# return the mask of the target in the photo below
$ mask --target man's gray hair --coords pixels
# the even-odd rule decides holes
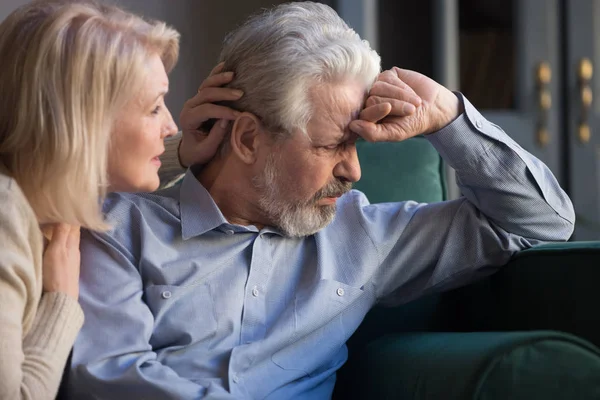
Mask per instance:
[[[309,94],[310,88],[315,84],[340,82],[346,79],[353,79],[365,84],[365,91],[372,85],[381,69],[379,55],[327,5],[311,2],[297,2],[283,4],[254,15],[227,36],[219,59],[225,62],[224,70],[236,73],[234,79],[229,86],[243,90],[245,94],[240,100],[227,104],[238,110],[251,112],[259,117],[269,130],[281,134],[290,134],[297,129],[305,133],[313,112]]]

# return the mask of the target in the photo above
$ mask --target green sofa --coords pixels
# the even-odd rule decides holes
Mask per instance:
[[[397,308],[377,307],[368,314],[360,328],[349,340],[349,361],[339,372],[333,399],[515,399],[600,399],[600,341],[600,314],[595,306],[600,306],[600,296],[596,292],[600,277],[600,242],[570,242],[540,246],[519,253],[497,273],[488,278],[465,287],[441,294],[431,295]],[[423,202],[435,202],[445,199],[443,165],[439,156],[426,139],[418,137],[400,143],[386,144],[357,143],[363,176],[355,187],[364,192],[372,203],[410,199]]]

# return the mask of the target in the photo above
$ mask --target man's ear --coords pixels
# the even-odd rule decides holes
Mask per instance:
[[[261,133],[261,122],[254,114],[247,112],[243,112],[236,120],[233,125],[230,138],[230,145],[232,150],[243,163],[252,164],[256,161],[257,157],[258,146],[260,142],[264,137]]]

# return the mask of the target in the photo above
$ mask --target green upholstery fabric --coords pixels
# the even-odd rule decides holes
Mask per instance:
[[[523,400],[538,399],[589,399],[600,398],[600,350],[583,340],[567,334],[547,331],[536,332],[486,333],[427,333],[396,335],[385,337],[370,344],[360,359],[364,376],[353,385],[354,398],[387,399],[412,399],[416,400],[435,399]]]
[[[362,178],[354,187],[366,194],[371,203],[411,200],[422,202],[437,202],[445,199],[445,184],[442,159],[433,146],[423,137],[416,137],[405,141],[394,143],[371,143],[364,141],[357,142],[357,149],[362,170]],[[433,295],[394,309],[377,307],[368,314],[358,330],[349,341],[350,353],[362,348],[373,339],[392,332],[434,330],[441,327],[436,323],[439,319],[437,311],[439,304],[439,295]]]
[[[412,200],[419,202],[437,202],[445,199],[445,185],[442,160],[437,152],[429,142],[423,137],[416,137],[405,141],[396,143],[371,143],[364,141],[357,142],[357,149],[362,171],[362,179],[353,186],[366,194],[371,203],[375,203]]]
[[[596,311],[598,300],[596,287],[600,281],[600,242],[576,243],[543,245],[520,253],[498,273],[478,283],[441,295],[432,295],[395,309],[376,308],[368,314],[359,329],[348,342],[349,362],[339,371],[334,399],[477,399],[484,400],[507,399],[585,399],[600,398],[600,355],[592,344],[573,336],[552,331],[523,331],[547,329],[571,332],[600,345],[600,314]],[[357,143],[363,178],[354,187],[364,192],[372,203],[409,200],[433,202],[445,199],[443,163],[435,150],[425,138],[415,138],[399,143],[374,144],[363,142]]]
[[[541,245],[519,253],[499,272],[483,281],[451,292],[443,296],[444,307],[453,310],[457,330],[470,331],[493,330],[523,330],[546,329],[565,331],[589,340],[600,347],[600,322],[598,285],[600,281],[600,242],[569,242],[569,243]]]

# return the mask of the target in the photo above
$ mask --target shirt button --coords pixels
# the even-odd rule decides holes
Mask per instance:
[[[228,235],[233,235],[234,233],[234,231],[232,230],[227,230],[224,232]]]
[[[259,289],[255,286],[252,290],[252,294],[254,297],[258,297],[259,295]]]
[[[343,288],[338,288],[336,292],[338,296],[344,296],[345,292]]]
[[[481,120],[477,120],[476,123],[477,128],[480,128],[481,129],[483,125],[482,121]]]
[[[170,291],[163,291],[161,295],[163,299],[167,299],[171,298],[172,294]]]
[[[238,383],[239,382],[239,378],[237,374],[233,374],[232,377],[232,379],[234,383]]]

